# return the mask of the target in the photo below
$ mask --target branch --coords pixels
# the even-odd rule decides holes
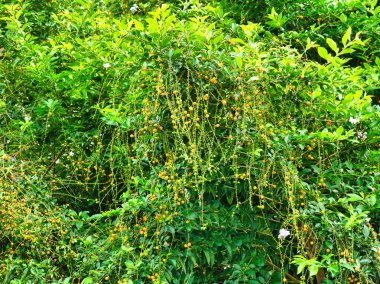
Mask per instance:
[[[286,272],[284,272],[284,273],[286,277],[287,278],[293,282],[299,284],[300,282],[300,280],[299,280],[290,274]],[[265,260],[265,262],[266,264],[271,266],[276,269],[281,271],[282,269],[271,262],[267,260]]]

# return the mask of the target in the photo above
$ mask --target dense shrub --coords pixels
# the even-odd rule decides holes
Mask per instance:
[[[320,1],[294,3],[259,1],[254,3],[254,14],[249,17],[250,2],[226,1],[204,4],[197,1],[161,3],[149,0],[135,5],[127,1],[77,1],[9,1],[0,8],[1,17],[0,96],[1,149],[0,280],[5,283],[281,283],[376,283],[379,278],[379,135],[380,113],[377,100],[380,62],[377,56],[379,11],[375,2],[341,1],[336,5]]]

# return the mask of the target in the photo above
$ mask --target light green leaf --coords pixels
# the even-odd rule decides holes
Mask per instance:
[[[340,53],[340,55],[353,53],[355,50],[356,49],[350,48],[345,48],[347,49],[343,49]]]
[[[348,194],[346,194],[350,197],[345,201],[350,202],[354,202],[363,200],[364,199],[360,196],[356,194],[352,193]]]
[[[310,276],[313,276],[317,274],[319,270],[319,267],[315,265],[311,265],[309,268]]]
[[[242,68],[243,62],[242,63],[242,58],[240,56],[236,56],[235,59],[235,61],[238,67],[241,68]]]
[[[341,136],[344,130],[345,129],[341,126],[336,130],[336,134],[338,137]]]
[[[338,49],[336,42],[335,44],[335,41],[330,38],[328,38],[327,37],[326,42],[332,50],[336,53],[340,52],[339,51],[339,47]]]
[[[317,49],[319,56],[320,56],[327,61],[330,61],[331,57],[331,56],[328,52],[324,47],[318,47]]]
[[[339,18],[343,24],[344,23],[347,21],[347,16],[345,14],[341,14]]]
[[[297,270],[297,274],[303,273],[302,272],[304,269],[306,265],[305,263],[301,263],[300,265],[299,263]]]
[[[94,279],[90,277],[86,277],[81,283],[82,284],[90,284],[94,283],[93,280]]]
[[[144,30],[144,26],[143,23],[139,22],[141,21],[136,20],[132,21],[134,22],[135,26],[136,29],[140,31],[143,31]]]
[[[347,45],[347,41],[350,40],[351,40],[351,35],[352,31],[351,27],[349,27],[346,32],[342,38],[342,43],[345,47]]]

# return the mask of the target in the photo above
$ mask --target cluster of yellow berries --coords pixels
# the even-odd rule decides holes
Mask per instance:
[[[321,178],[319,181],[319,183],[317,185],[321,187],[326,187],[326,182],[325,184],[324,179]]]
[[[179,197],[178,194],[175,194],[174,199],[176,205],[179,206],[182,204],[182,205],[185,204],[185,199]]]
[[[145,236],[143,237],[147,237],[147,228],[146,227],[142,227],[139,231],[139,234]],[[137,224],[134,226],[138,228],[141,226],[138,224]]]
[[[350,276],[346,279],[351,283],[361,284],[361,283],[358,278],[353,275]]]
[[[159,273],[156,273],[154,274],[146,277],[149,279],[153,282],[156,282],[159,275],[157,274]]]
[[[154,219],[157,221],[165,221],[167,217],[168,218],[171,219],[172,217],[171,213],[170,215],[168,211],[163,212],[165,213],[157,213]]]

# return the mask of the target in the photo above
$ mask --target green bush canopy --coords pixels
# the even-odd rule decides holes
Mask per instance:
[[[380,77],[380,7],[376,0],[246,0],[201,1],[55,0],[2,0],[0,7],[0,282],[5,284],[82,283],[138,284],[143,283],[249,283],[254,284],[279,283],[379,283],[380,275]]]

